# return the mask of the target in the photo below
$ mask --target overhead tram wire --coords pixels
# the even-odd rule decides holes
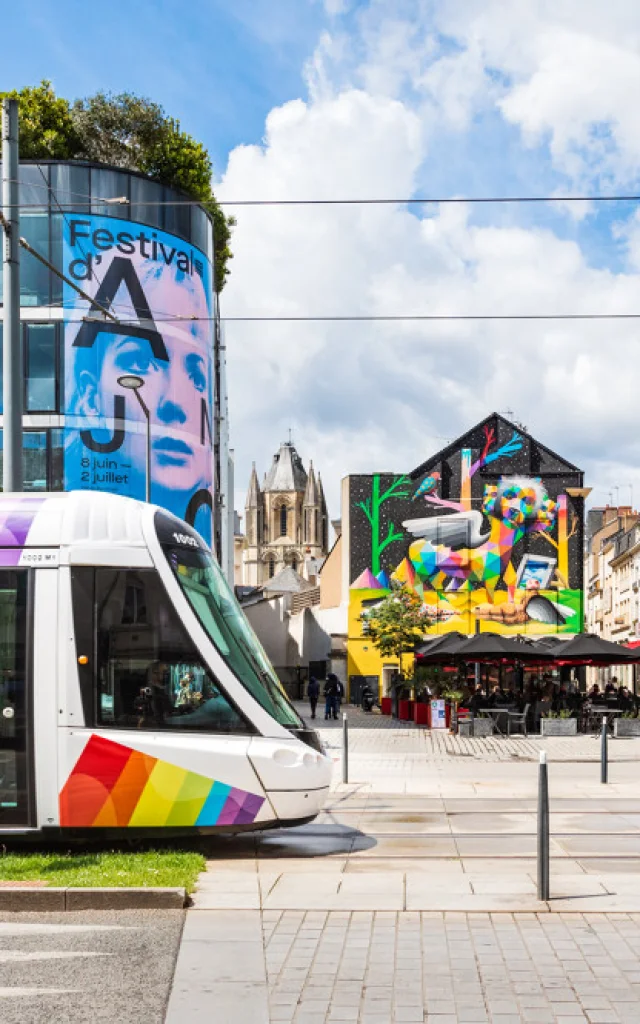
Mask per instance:
[[[635,320],[640,319],[640,313],[577,313],[521,314],[414,314],[382,315],[270,316],[220,316],[221,322],[245,322],[249,323],[282,322],[464,322],[487,321],[528,321]],[[168,317],[154,317],[155,322],[212,322],[218,318],[212,317],[188,316],[175,315]],[[121,325],[138,324],[137,320],[119,319]],[[97,318],[85,316],[80,319],[92,322],[101,322]]]
[[[214,199],[218,206],[244,206],[248,207],[261,206],[394,205],[504,204],[569,203],[603,203],[640,202],[640,194],[624,194],[620,195],[567,195],[480,197],[415,197],[393,198],[326,198],[304,199],[260,199],[234,200]],[[65,195],[91,201],[92,205],[127,206],[133,208],[137,206],[169,207],[174,206],[202,206],[202,200],[188,199],[160,200],[146,199],[134,203],[126,197],[105,198],[81,192],[65,190]],[[18,180],[18,184],[50,190],[50,186]],[[40,208],[49,204],[44,203],[18,204],[21,209]],[[76,212],[70,206],[68,212]]]

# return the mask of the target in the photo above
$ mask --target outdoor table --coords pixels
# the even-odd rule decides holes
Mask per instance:
[[[604,705],[600,706],[592,705],[590,712],[592,719],[592,725],[596,734],[599,730],[601,723],[602,716],[607,715],[607,728],[611,729],[613,721],[615,717],[624,714],[623,709],[614,709]]]
[[[497,734],[505,736],[505,728],[500,727],[500,716],[505,716],[505,727],[508,720],[507,715],[516,708],[516,705],[506,705],[502,707],[484,708],[478,709],[478,713],[482,715],[488,715],[493,718]]]

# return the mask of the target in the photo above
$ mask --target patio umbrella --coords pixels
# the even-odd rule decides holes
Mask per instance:
[[[556,638],[550,638],[538,641],[540,651],[551,655],[557,662],[571,665],[590,664],[609,665],[624,664],[640,662],[640,652],[631,650],[621,645],[604,639],[594,634],[584,633],[575,635],[571,640],[559,642],[550,642]]]
[[[422,663],[434,661],[445,662],[451,661],[461,643],[466,642],[469,637],[456,631],[453,631],[448,633],[429,638],[418,647],[416,648],[415,655],[418,661]]]
[[[526,662],[532,660],[553,661],[553,655],[544,651],[540,651],[533,647],[514,638],[495,633],[481,633],[475,635],[459,645],[455,653],[458,658],[465,661],[479,661],[506,660]]]

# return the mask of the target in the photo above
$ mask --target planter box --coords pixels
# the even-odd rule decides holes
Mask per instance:
[[[410,699],[408,702],[408,716],[410,721],[414,721],[414,712],[415,700]]]
[[[430,707],[428,704],[420,702],[414,702],[414,712],[413,719],[415,724],[418,725],[430,726]]]
[[[640,737],[640,718],[633,718],[629,719],[619,718],[614,719],[614,737]]]
[[[473,723],[471,719],[465,719],[460,721],[459,720],[458,730],[458,734],[463,737],[469,737],[473,736]]]
[[[577,718],[571,718],[567,719],[549,718],[540,718],[542,736],[573,736],[577,735]]]
[[[381,714],[391,716],[392,706],[392,697],[381,697]]]
[[[409,700],[398,700],[398,720],[409,721]]]
[[[493,735],[495,730],[495,724],[492,718],[483,718],[477,717],[473,719],[472,728],[472,735],[475,737],[484,737]]]

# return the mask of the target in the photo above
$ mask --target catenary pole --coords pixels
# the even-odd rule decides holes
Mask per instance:
[[[19,204],[18,185],[19,174],[18,159],[18,100],[6,98],[2,102],[2,193],[4,240],[3,286],[3,465],[2,484],[4,492],[20,492],[23,487],[22,454],[22,392],[23,376],[20,328]]]

